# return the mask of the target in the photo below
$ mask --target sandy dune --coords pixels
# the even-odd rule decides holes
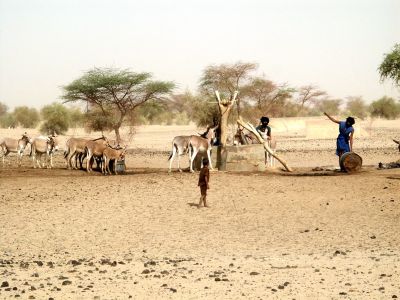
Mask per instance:
[[[61,154],[57,155],[55,169],[34,170],[26,157],[21,168],[10,165],[0,169],[0,298],[41,299],[271,299],[394,299],[400,296],[400,169],[376,170],[377,163],[393,161],[400,158],[400,154],[389,138],[400,133],[398,123],[382,122],[366,130],[369,136],[357,137],[355,147],[367,166],[359,173],[348,176],[332,170],[338,162],[334,152],[335,136],[309,137],[301,130],[276,131],[282,155],[296,171],[289,174],[278,169],[256,173],[212,172],[208,200],[212,208],[196,208],[200,192],[196,186],[198,174],[174,172],[167,174],[167,160],[171,137],[178,134],[195,132],[195,127],[139,127],[131,143],[131,151],[127,158],[128,170],[127,175],[115,176],[89,175],[82,171],[65,169]],[[324,171],[315,172],[310,169],[321,165]],[[3,129],[0,137],[11,132]]]

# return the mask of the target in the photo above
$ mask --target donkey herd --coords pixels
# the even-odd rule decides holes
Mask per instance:
[[[119,160],[124,160],[126,151],[126,147],[122,147],[102,136],[96,139],[71,138],[66,141],[66,145],[64,153],[64,157],[67,169],[78,169],[78,161],[82,169],[85,157],[87,159],[86,166],[87,172],[92,172],[93,161],[96,161],[97,165],[101,170],[103,174],[111,174],[110,163]],[[21,166],[23,154],[29,143],[30,145],[30,154],[34,168],[41,167],[53,168],[53,156],[55,152],[59,150],[59,139],[55,134],[48,136],[39,136],[31,139],[25,132],[20,139],[6,138],[0,139],[0,151],[2,152],[3,168],[5,163],[5,157],[10,153],[17,153],[17,166]],[[72,158],[75,158],[75,165],[72,164]],[[115,162],[113,165],[115,170]]]
[[[77,138],[73,137],[66,141],[65,150],[63,154],[65,160],[67,169],[83,169],[84,160],[86,157],[86,172],[93,172],[93,163],[96,162],[98,168],[104,175],[115,173],[116,162],[120,161],[124,161],[127,147],[122,147],[115,141],[108,140],[104,135],[96,139]],[[8,138],[0,139],[0,151],[2,155],[3,168],[5,164],[5,157],[10,153],[16,153],[18,166],[21,166],[23,154],[29,143],[30,145],[30,156],[32,160],[34,168],[41,167],[53,168],[53,156],[55,152],[59,150],[59,139],[55,134],[48,136],[39,136],[31,139],[25,132],[20,139]],[[211,150],[216,138],[216,130],[219,125],[207,127],[207,131],[202,134],[186,136],[176,136],[172,142],[172,149],[169,158],[169,172],[171,172],[172,162],[176,156],[178,160],[178,168],[181,173],[180,158],[182,155],[189,154],[189,171],[194,172],[193,163],[196,157],[199,152],[206,153],[212,170],[211,154]],[[249,137],[243,139],[243,133],[238,131],[234,138],[234,145],[253,143]],[[400,152],[400,141],[393,140],[398,146]],[[276,145],[275,142],[271,148],[275,151]],[[266,157],[266,165],[271,158]],[[76,162],[73,164],[73,158]]]
[[[83,169],[84,161],[86,157],[86,172],[93,172],[93,163],[96,162],[97,166],[105,175],[115,173],[115,166],[117,161],[124,161],[127,147],[122,147],[114,141],[109,140],[104,136],[94,139],[77,138],[73,137],[67,140],[65,146],[65,150],[63,154],[68,169]],[[10,153],[17,153],[17,166],[21,166],[23,156],[28,144],[30,144],[30,156],[32,160],[34,168],[41,167],[53,168],[53,156],[55,152],[59,150],[59,139],[55,134],[48,136],[42,136],[30,138],[25,132],[20,139],[8,138],[0,139],[0,151],[2,154],[3,168],[5,164],[5,157]],[[172,148],[172,152],[169,158],[170,162],[170,172],[174,157],[178,155],[178,167],[181,172],[179,162],[180,156],[189,152],[190,166],[190,171],[193,172],[193,162],[196,156],[200,152],[206,152],[209,160],[211,163],[211,151],[213,142],[215,138],[215,131],[216,127],[208,127],[206,132],[202,134],[189,136],[178,136],[173,139]],[[113,166],[112,171],[109,165]]]

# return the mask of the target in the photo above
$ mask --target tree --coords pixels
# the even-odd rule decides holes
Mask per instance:
[[[214,65],[206,67],[200,81],[200,90],[210,97],[214,97],[215,91],[220,91],[222,99],[233,99],[233,96],[237,90],[239,94],[236,99],[237,111],[239,117],[241,113],[241,102],[240,95],[242,87],[245,86],[250,77],[250,73],[257,69],[257,64],[238,62],[234,64],[223,64],[215,66]]]
[[[26,106],[19,106],[21,107],[16,107],[13,112],[13,116],[16,122],[16,123],[25,128],[32,128],[36,127],[40,120],[40,117],[38,111],[34,108],[30,108]]]
[[[215,104],[215,98],[208,95],[193,94],[189,91],[184,92],[186,93],[174,95],[167,101],[168,110],[174,114],[175,118],[181,118],[184,120],[176,120],[176,122],[185,122],[186,117],[196,123],[197,126],[206,126],[210,125],[210,121],[219,117],[218,108]]]
[[[367,112],[368,108],[361,96],[349,96],[351,97],[347,97],[347,101],[346,108],[347,112],[352,116],[353,116],[357,117],[361,119],[365,119],[367,115]]]
[[[76,108],[78,107],[74,107],[69,109],[68,108],[69,120],[69,125],[74,128],[81,127],[84,125],[85,120],[85,116],[81,110],[82,109]]]
[[[167,103],[165,101],[161,101],[149,100],[141,105],[137,110],[137,114],[141,120],[141,124],[160,124],[166,121],[167,124],[172,122],[173,117],[171,113],[168,113]]]
[[[122,70],[110,68],[94,68],[68,85],[63,87],[64,91],[63,98],[67,102],[73,102],[82,101],[93,105],[99,108],[104,116],[111,119],[112,127],[116,135],[117,141],[121,142],[120,132],[120,128],[129,115],[139,106],[149,100],[161,100],[172,91],[175,86],[172,82],[156,81],[151,80],[152,76],[148,73],[135,73],[126,69]]]
[[[376,117],[382,117],[388,119],[393,119],[397,118],[400,114],[400,104],[396,102],[393,98],[385,96],[371,103],[370,108],[371,116]]]
[[[15,128],[18,124],[15,119],[12,113],[7,113],[1,116],[0,117],[0,127],[7,128],[12,127],[10,128]]]
[[[300,107],[298,113],[301,113],[304,109],[305,105],[308,103],[314,103],[314,105],[317,101],[321,100],[321,97],[324,97],[328,95],[325,91],[319,90],[316,86],[310,85],[305,85],[307,86],[303,86],[298,89],[297,101],[300,105]]]
[[[8,110],[8,109],[7,105],[4,104],[0,102],[0,117],[6,114]]]
[[[279,86],[275,84],[271,81],[260,77],[256,77],[251,79],[250,83],[244,87],[242,93],[244,94],[244,98],[254,107],[256,108],[256,116],[265,115],[272,115],[276,116],[281,115],[285,115],[283,111],[285,108],[287,100],[291,98],[294,91],[294,89],[286,86],[286,84]],[[254,109],[253,114],[254,116]]]
[[[340,105],[342,101],[339,99],[326,99],[319,101],[316,105],[316,109],[320,112],[318,113],[326,112],[329,114],[335,115],[339,114],[340,110]]]
[[[101,131],[102,133],[105,131],[114,129],[113,128],[113,120],[112,116],[108,113],[108,111],[103,112],[100,108],[95,106],[91,109],[85,114],[85,128],[88,132],[95,131]]]
[[[386,80],[384,79],[389,79],[393,80],[394,84],[398,86],[400,86],[400,44],[396,44],[393,48],[392,52],[385,54],[383,62],[380,65],[378,69],[379,72],[381,77],[381,81]]]
[[[41,114],[44,122],[42,124],[40,129],[41,133],[46,134],[54,134],[52,133],[60,134],[64,134],[68,130],[70,121],[70,116],[69,112],[67,108],[61,104],[57,103],[55,103],[45,106],[41,110]]]

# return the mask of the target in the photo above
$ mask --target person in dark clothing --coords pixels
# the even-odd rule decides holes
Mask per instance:
[[[271,128],[272,127],[268,126],[269,122],[269,118],[264,116],[260,119],[261,124],[258,126],[256,128],[257,131],[265,141],[271,139]]]
[[[200,172],[199,176],[198,185],[200,188],[201,195],[199,205],[198,203],[198,207],[199,209],[203,203],[205,207],[209,207],[207,204],[206,199],[207,193],[207,189],[209,189],[209,180],[210,176],[209,171],[209,163],[208,159],[203,159],[203,166]]]

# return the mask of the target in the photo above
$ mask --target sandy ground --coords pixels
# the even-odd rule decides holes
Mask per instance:
[[[394,299],[400,296],[400,169],[376,170],[378,162],[390,162],[400,158],[400,154],[389,139],[400,135],[400,124],[382,122],[355,141],[355,150],[363,157],[365,166],[359,174],[347,175],[331,170],[338,164],[334,152],[335,135],[327,137],[323,129],[320,135],[307,136],[303,130],[276,130],[281,154],[296,171],[289,173],[276,169],[255,173],[212,172],[208,200],[210,208],[197,208],[199,193],[197,186],[198,174],[167,172],[171,135],[196,132],[194,127],[162,127],[152,126],[139,128],[131,143],[131,149],[127,159],[127,174],[118,176],[89,175],[82,171],[65,169],[61,154],[56,155],[54,169],[33,169],[26,156],[20,169],[14,165],[15,156],[10,157],[13,164],[0,169],[0,299],[18,298],[23,299],[291,299]],[[316,166],[324,167],[325,171],[311,171]],[[11,132],[0,130],[0,137]],[[17,128],[11,133],[19,134]]]

